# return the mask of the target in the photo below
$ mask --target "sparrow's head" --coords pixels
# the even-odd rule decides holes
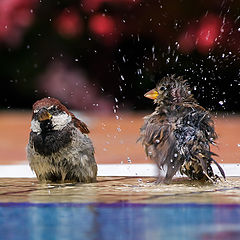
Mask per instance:
[[[52,131],[57,131],[61,130],[69,124],[72,120],[71,114],[70,113],[66,107],[60,103],[60,101],[54,98],[43,98],[33,104],[33,112],[31,126],[31,130],[34,132],[38,133]]]
[[[147,92],[144,96],[148,98],[153,99],[155,103],[160,104],[158,105],[167,104],[178,103],[190,101],[191,102],[195,101],[192,94],[189,86],[186,80],[183,80],[183,77],[175,77],[174,75],[170,75],[172,76],[162,78],[157,84],[155,88]]]

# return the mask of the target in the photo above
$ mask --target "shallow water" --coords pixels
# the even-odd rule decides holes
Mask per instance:
[[[220,181],[215,184],[205,184],[188,180],[183,178],[173,180],[172,184],[168,185],[154,185],[154,178],[122,177],[99,177],[97,183],[87,184],[73,184],[69,183],[63,184],[41,184],[35,179],[17,179],[9,178],[1,179],[0,188],[0,202],[20,202],[43,203],[62,203],[66,202],[83,203],[95,202],[110,203],[117,202],[140,203],[213,203],[217,204],[240,203],[240,178],[238,177],[227,178],[227,181]]]
[[[33,239],[58,240],[68,239],[125,240],[174,239],[178,240],[207,239],[226,239],[231,240],[240,239],[240,178],[229,178],[225,181],[214,184],[203,184],[185,179],[175,179],[171,185],[154,185],[154,178],[100,177],[97,183],[89,184],[41,184],[35,179],[1,179],[0,188],[0,239],[29,240]]]

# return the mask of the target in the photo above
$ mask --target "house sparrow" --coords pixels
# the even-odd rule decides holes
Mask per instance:
[[[33,112],[31,124],[31,129],[29,141],[27,148],[27,157],[29,161],[31,169],[36,173],[37,177],[40,181],[63,182],[67,181],[74,182],[96,182],[97,168],[94,156],[94,147],[88,135],[89,131],[87,125],[75,117],[73,113],[69,112],[67,108],[54,98],[43,98],[33,104]]]
[[[215,145],[215,140],[217,136],[214,129],[214,124],[208,112],[198,104],[191,93],[188,83],[181,77],[176,77],[173,75],[169,77],[165,77],[157,84],[155,88],[146,93],[144,96],[153,100],[157,106],[152,114],[144,117],[144,124],[140,130],[140,140],[144,147],[147,155],[156,162],[158,167],[161,169],[165,166],[167,171],[164,179],[159,175],[156,183],[164,182],[169,184],[176,172],[180,170],[181,174],[185,174],[190,178],[196,180],[208,180],[215,182],[219,177],[212,171],[211,163],[214,162],[220,171],[221,175],[225,178],[224,171],[216,161],[211,157],[217,155],[210,151],[210,144]]]

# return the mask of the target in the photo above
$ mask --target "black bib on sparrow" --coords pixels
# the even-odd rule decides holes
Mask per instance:
[[[41,133],[42,134],[38,134],[33,132],[30,133],[30,138],[32,139],[34,147],[36,151],[37,152],[42,155],[47,156],[57,152],[62,148],[66,147],[71,141],[71,137],[72,133],[73,132],[69,131],[69,126],[66,127],[60,131],[54,130],[47,130],[47,131],[42,128],[43,129]]]

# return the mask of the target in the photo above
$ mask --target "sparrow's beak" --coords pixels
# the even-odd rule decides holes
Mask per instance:
[[[38,120],[38,121],[42,122],[41,121],[49,120],[53,117],[52,116],[47,110],[48,109],[43,108],[42,110],[41,108],[37,114]]]
[[[157,98],[159,94],[158,93],[156,90],[157,89],[153,89],[144,94],[144,96],[150,99],[154,99],[153,100]]]

